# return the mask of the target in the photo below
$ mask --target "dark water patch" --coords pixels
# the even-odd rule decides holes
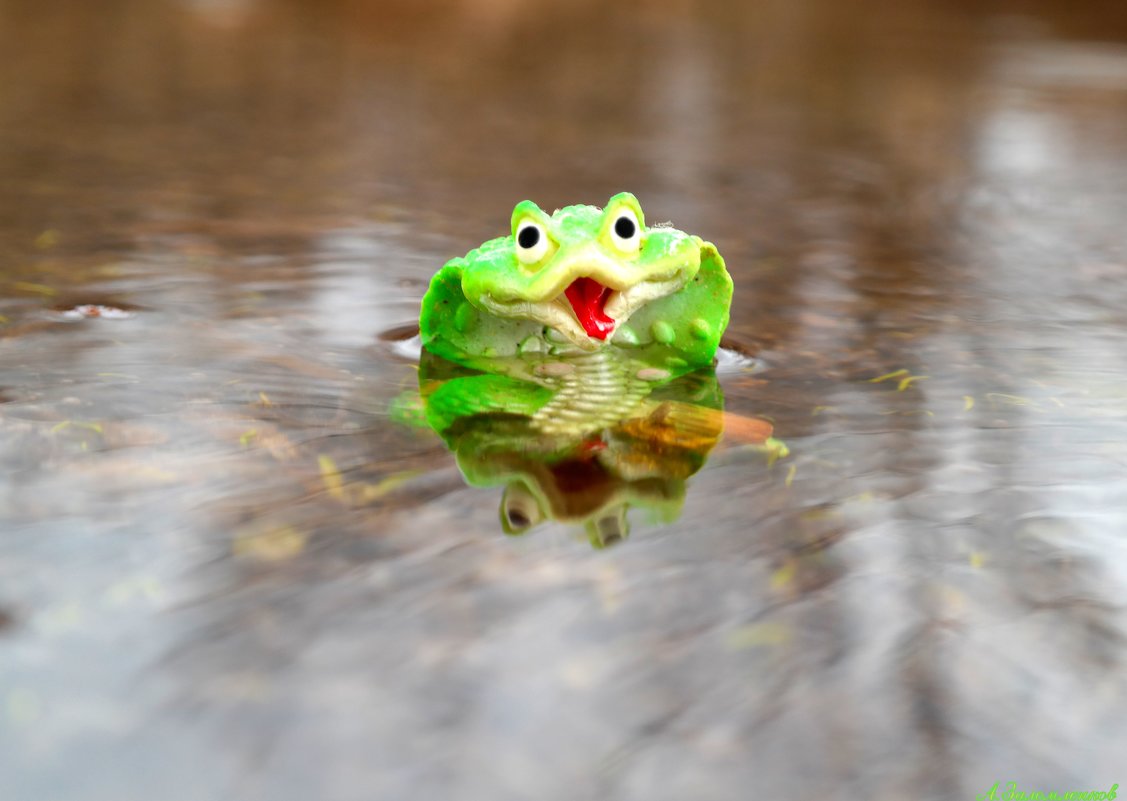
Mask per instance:
[[[146,307],[112,294],[97,292],[77,292],[70,290],[54,296],[48,310],[58,317],[69,320],[86,319],[127,319],[140,312],[149,311]]]
[[[53,315],[57,319],[68,322],[75,322],[83,320],[99,319],[106,320],[122,320],[132,318],[136,313],[120,307],[101,304],[81,304],[70,307],[60,307],[51,310]]]
[[[717,353],[715,367],[717,373],[722,375],[735,373],[752,374],[767,368],[767,362],[751,354],[751,349],[742,347],[732,339],[724,339]]]
[[[422,345],[419,333],[419,327],[417,323],[410,323],[393,327],[380,332],[377,336],[380,354],[385,357],[406,364],[413,364],[417,363],[422,352]]]
[[[417,323],[408,323],[382,331],[377,334],[377,338],[383,342],[398,342],[408,340],[419,335],[419,327]]]
[[[754,360],[757,356],[760,350],[760,346],[753,342],[747,341],[735,335],[729,331],[721,338],[720,347],[730,352],[731,354],[739,356],[749,360]]]

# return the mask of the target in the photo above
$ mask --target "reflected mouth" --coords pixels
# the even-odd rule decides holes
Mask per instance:
[[[578,321],[589,337],[605,340],[615,327],[615,320],[605,314],[604,309],[611,290],[588,276],[575,279],[566,289],[564,293],[572,308]]]

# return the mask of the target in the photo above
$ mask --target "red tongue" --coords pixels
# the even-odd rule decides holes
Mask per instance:
[[[605,340],[615,325],[615,321],[604,313],[604,306],[610,290],[589,277],[581,277],[573,281],[564,292],[571,305],[579,321],[589,337]]]

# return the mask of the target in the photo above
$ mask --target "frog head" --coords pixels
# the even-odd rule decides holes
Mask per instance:
[[[467,355],[504,356],[530,347],[537,351],[547,347],[542,337],[588,351],[610,346],[632,347],[654,343],[673,349],[680,364],[694,367],[711,361],[727,321],[732,285],[714,245],[668,226],[647,227],[641,205],[632,193],[619,193],[602,209],[585,205],[568,206],[549,215],[531,201],[522,201],[512,210],[510,235],[488,241],[462,258],[453,260],[436,276],[424,301],[420,322],[423,344],[452,359]]]

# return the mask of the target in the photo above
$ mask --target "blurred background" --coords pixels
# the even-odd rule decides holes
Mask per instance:
[[[5,0],[0,7],[0,797],[6,801],[268,799],[969,799],[1012,780],[1025,790],[1102,790],[1127,779],[1127,613],[1127,6],[1121,3],[810,0],[802,2],[411,0]],[[396,344],[415,322],[428,279],[444,261],[508,230],[511,207],[526,196],[546,208],[604,201],[620,190],[634,191],[649,216],[716,242],[736,282],[729,345],[746,359],[720,376],[729,413],[768,418],[791,455],[776,462],[728,441],[693,479],[679,520],[635,523],[628,541],[598,552],[565,524],[509,539],[499,532],[496,492],[466,488],[441,440],[389,421],[393,399],[417,386],[412,355]]]

